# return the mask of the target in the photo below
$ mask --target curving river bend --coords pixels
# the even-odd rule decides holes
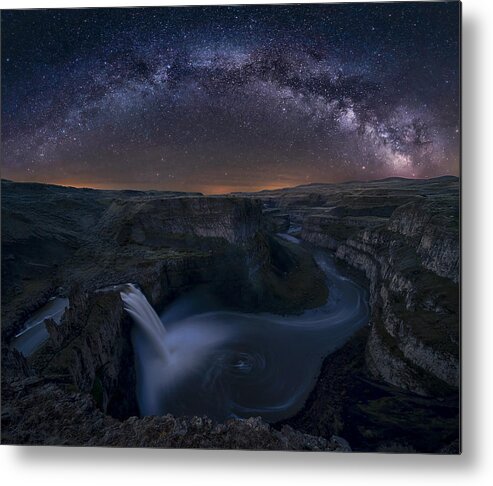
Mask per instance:
[[[329,298],[325,305],[297,316],[282,316],[264,313],[254,314],[218,310],[206,294],[196,291],[179,298],[162,313],[159,320],[143,295],[134,286],[129,294],[122,294],[126,309],[135,319],[133,338],[137,364],[137,393],[141,415],[206,415],[217,420],[233,417],[261,416],[270,423],[290,417],[300,409],[314,385],[323,359],[342,345],[361,327],[368,322],[369,312],[367,290],[343,274],[335,265],[332,256],[325,251],[315,250],[313,256],[326,275],[329,291]],[[285,235],[292,241],[297,241],[291,236]]]

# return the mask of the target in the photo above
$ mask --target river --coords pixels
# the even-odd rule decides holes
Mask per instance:
[[[47,303],[30,316],[30,317],[24,324],[21,331],[14,337],[14,347],[26,357],[28,357],[38,349],[48,340],[49,336],[45,323],[45,319],[52,319],[56,324],[60,324],[63,315],[69,304],[69,299],[60,297],[52,297]]]

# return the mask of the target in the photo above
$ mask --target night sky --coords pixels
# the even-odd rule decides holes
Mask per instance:
[[[2,11],[2,177],[22,181],[35,181],[87,187],[184,190],[218,193],[241,190],[250,191],[317,182],[376,179],[390,176],[425,177],[459,173],[459,6],[458,2],[221,7]]]

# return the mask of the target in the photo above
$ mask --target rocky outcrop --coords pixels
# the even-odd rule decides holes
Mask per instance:
[[[420,202],[408,204],[396,210],[385,226],[359,231],[337,247],[337,257],[364,273],[369,282],[373,315],[373,328],[367,347],[368,367],[373,374],[394,385],[423,394],[447,392],[446,385],[457,387],[459,383],[458,315],[458,289],[455,283],[458,278],[458,236],[452,224],[444,225],[444,215],[435,213],[440,206],[435,203]]]
[[[127,244],[132,243],[154,247],[166,246],[171,238],[173,245],[177,243],[176,238],[191,238],[195,237],[216,238],[222,238],[230,243],[245,243],[255,235],[261,228],[262,207],[260,201],[249,199],[218,197],[182,197],[172,198],[133,200],[122,200],[114,201],[102,217],[98,227],[102,238],[113,238],[120,244]]]
[[[401,206],[395,211],[389,221],[388,228],[407,237],[417,243],[416,252],[420,258],[421,264],[438,275],[449,278],[457,283],[459,276],[459,260],[460,256],[459,245],[459,212],[458,201],[432,201],[424,200]]]
[[[135,393],[135,384],[134,357],[130,334],[132,324],[131,320],[123,310],[118,287],[107,291],[87,293],[76,295],[72,294],[71,306],[64,315],[60,325],[47,326],[50,337],[49,342],[28,360],[37,375],[55,383],[62,384],[68,389],[73,389],[92,395],[101,410],[117,418],[127,417],[139,413]]]
[[[392,304],[387,299],[383,305],[381,321],[384,326],[380,333],[385,333],[397,343],[397,347],[403,358],[421,369],[429,372],[434,376],[451,386],[459,387],[460,371],[456,348],[458,344],[457,335],[457,316],[453,314],[443,313],[420,309],[416,312],[407,312],[402,305]],[[441,341],[437,342],[437,336],[432,336],[436,332]],[[374,326],[375,332],[379,326]]]
[[[458,235],[455,231],[454,223],[444,224],[445,215],[438,213],[440,205],[436,203],[421,202],[408,204],[396,210],[384,227],[362,230],[340,245],[336,253],[338,257],[363,272],[370,283],[371,301],[373,305],[373,328],[368,344],[367,352],[369,369],[377,376],[394,385],[423,394],[433,394],[447,392],[447,386],[458,387],[459,381],[458,318],[458,289],[455,283],[458,278]],[[433,241],[430,247],[430,235],[435,235]],[[439,249],[443,240],[443,252]],[[433,221],[442,222],[441,226]]]
[[[98,409],[90,396],[78,393],[68,393],[52,383],[45,384],[41,379],[26,379],[4,384],[2,391],[4,403],[2,410],[2,444],[56,445],[127,447],[181,448],[276,450],[344,451],[350,450],[346,442],[336,437],[329,440],[298,432],[287,425],[278,431],[258,418],[251,418],[247,420],[234,419],[222,424],[216,423],[206,417],[196,417],[178,418],[168,415],[161,417],[131,417],[123,421],[119,421],[105,414]]]
[[[369,339],[367,343],[366,352],[367,359],[366,361],[369,371],[375,376],[387,382],[406,390],[411,390],[416,393],[426,395],[433,391],[423,380],[418,368],[414,366],[412,361],[406,359],[405,355],[398,347],[393,339],[380,328],[378,324],[373,323]]]
[[[332,250],[337,250],[338,246],[360,230],[379,226],[386,221],[384,218],[371,216],[364,217],[362,216],[338,216],[334,215],[338,208],[334,208],[324,213],[306,216],[303,222],[301,237],[306,241],[318,246]]]

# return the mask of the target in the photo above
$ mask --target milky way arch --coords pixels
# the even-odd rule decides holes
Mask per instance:
[[[393,176],[420,177],[458,173],[459,129],[459,6],[457,2],[333,5],[11,11],[2,11],[2,143],[3,177],[81,186],[176,189],[215,192],[281,187],[310,182],[325,182]]]

